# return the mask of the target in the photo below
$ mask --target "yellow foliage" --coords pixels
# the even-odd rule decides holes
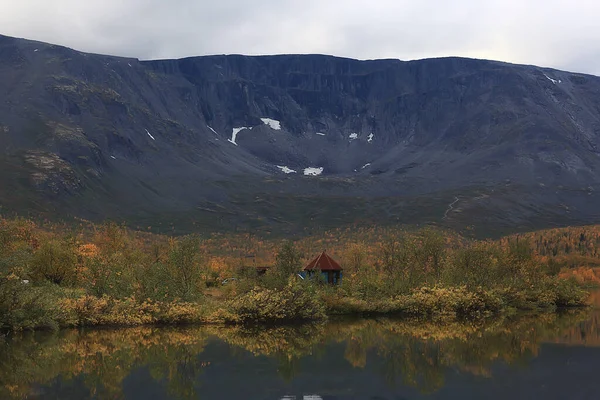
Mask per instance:
[[[90,257],[88,258],[97,257],[99,254],[100,250],[97,245],[96,245],[92,243],[87,243],[89,244],[84,244],[79,246],[78,249],[78,255],[84,257]]]

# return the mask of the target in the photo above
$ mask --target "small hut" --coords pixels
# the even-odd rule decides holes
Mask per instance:
[[[320,271],[327,283],[332,284],[337,284],[341,282],[342,274],[342,269],[340,265],[324,251],[314,259],[304,268],[304,272],[306,273],[308,277],[314,276],[316,271]]]

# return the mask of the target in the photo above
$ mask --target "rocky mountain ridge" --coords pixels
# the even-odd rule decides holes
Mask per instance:
[[[192,230],[262,229],[287,233],[358,223],[436,223],[459,229],[472,228],[481,233],[524,230],[555,225],[592,223],[600,220],[597,210],[600,160],[600,78],[552,69],[481,60],[449,58],[412,61],[386,60],[361,61],[319,55],[241,56],[209,56],[172,60],[148,61],[84,53],[54,45],[0,36],[0,203],[5,211],[26,212],[49,216],[128,220],[133,225]]]

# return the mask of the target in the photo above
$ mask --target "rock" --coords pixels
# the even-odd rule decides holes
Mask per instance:
[[[30,212],[41,204],[52,206],[53,213],[96,219],[161,220],[167,215],[186,231],[195,218],[205,222],[204,229],[235,229],[239,227],[276,226],[304,229],[305,215],[333,226],[361,219],[381,223],[441,222],[452,227],[495,225],[514,230],[568,223],[592,223],[600,219],[596,211],[596,192],[582,189],[599,184],[600,78],[545,68],[459,58],[445,58],[404,62],[397,60],[362,61],[317,55],[191,57],[179,60],[146,61],[83,53],[58,46],[0,36],[0,93],[7,93],[0,105],[0,183],[9,182],[12,189],[0,192],[0,204],[13,210]],[[443,213],[456,196],[461,196],[461,212]],[[322,174],[284,173],[289,170],[301,171],[317,167]],[[24,170],[31,179],[20,179]]]

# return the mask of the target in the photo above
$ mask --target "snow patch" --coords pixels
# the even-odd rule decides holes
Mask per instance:
[[[149,137],[153,140],[155,140],[155,139],[150,133],[147,129],[145,130]]]
[[[279,121],[268,118],[261,118],[261,120],[264,124],[269,126],[271,129],[276,130],[281,130],[281,125]]]
[[[40,49],[35,49],[34,52],[38,52],[39,50]]]
[[[110,156],[112,159],[116,159],[116,157],[112,155]]]
[[[326,134],[325,133],[317,132],[316,131],[316,135],[322,136],[326,136]]]
[[[212,128],[213,127],[207,125],[208,129],[210,130],[217,135],[219,134]]]
[[[368,137],[367,142],[371,143],[373,141],[374,135],[373,133],[370,133]]]
[[[365,165],[360,168],[363,169],[364,169],[370,166],[371,164],[372,163],[369,163],[365,164]]]
[[[229,141],[229,142],[237,146],[236,139],[239,132],[245,129],[251,130],[253,128],[251,127],[241,127],[237,128],[233,128],[232,133],[232,138],[227,140]]]
[[[563,82],[561,80],[557,80],[550,77],[544,73],[544,76],[554,84],[561,83]]]
[[[358,139],[358,134],[356,133],[351,133],[349,136],[350,141]]]
[[[129,67],[133,67],[132,66],[129,62],[128,65]]]
[[[286,174],[295,173],[296,173],[296,171],[286,166],[281,166],[277,165],[276,167]]]
[[[309,176],[316,176],[321,175],[324,169],[323,167],[317,167],[319,168],[313,167],[308,167],[303,170],[304,175]]]

